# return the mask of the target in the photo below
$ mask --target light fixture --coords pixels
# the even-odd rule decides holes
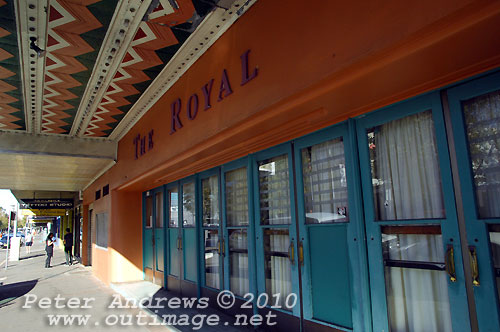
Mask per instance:
[[[36,37],[30,37],[30,48],[36,52],[38,56],[38,57],[42,57],[45,53],[45,50],[42,49],[37,45],[35,43],[37,39]]]

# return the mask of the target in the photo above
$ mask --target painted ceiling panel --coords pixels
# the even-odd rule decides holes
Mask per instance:
[[[31,134],[48,134],[105,139],[117,136],[116,131],[123,119],[127,119],[124,126],[128,127],[131,119],[136,119],[140,107],[134,107],[144,94],[151,93],[150,88],[169,64],[174,68],[193,62],[185,56],[172,65],[172,60],[190,37],[198,32],[197,28],[212,12],[217,12],[211,24],[215,30],[227,26],[227,22],[240,15],[239,10],[255,0],[16,0],[0,0],[0,131],[24,131]],[[200,47],[198,40],[195,55],[189,56],[194,62],[207,46]],[[174,76],[180,75],[184,71],[174,69]],[[234,8],[223,8],[218,3]],[[203,36],[207,40],[213,36]]]
[[[50,1],[47,43],[46,45],[45,82],[43,101],[42,124],[42,132],[64,134],[68,133],[75,117],[78,105],[92,71],[96,59],[117,2],[112,0],[86,0],[80,1],[62,0]]]
[[[24,111],[19,62],[16,24],[15,17],[15,11],[13,3],[0,0],[0,129],[25,130]]]

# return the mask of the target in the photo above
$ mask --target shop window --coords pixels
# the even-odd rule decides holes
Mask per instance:
[[[108,214],[106,213],[99,213],[97,214],[96,215],[96,244],[101,247],[106,248],[107,248],[108,244]]]

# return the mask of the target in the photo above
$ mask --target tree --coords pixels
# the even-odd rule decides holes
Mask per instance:
[[[9,218],[9,216],[6,210],[1,207],[0,208],[0,228],[1,230],[6,229],[8,228]]]

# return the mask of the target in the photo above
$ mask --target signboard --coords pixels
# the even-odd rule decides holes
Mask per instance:
[[[20,205],[20,209],[69,209],[73,208],[73,199],[22,199]]]
[[[25,216],[62,216],[66,214],[66,210],[64,209],[46,209],[42,210],[38,209],[23,209],[22,211],[21,209],[21,214]]]

